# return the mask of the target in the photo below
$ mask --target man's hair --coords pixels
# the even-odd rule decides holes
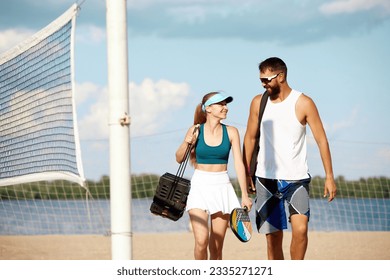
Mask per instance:
[[[259,64],[259,68],[260,72],[264,73],[266,70],[270,70],[272,72],[283,72],[287,77],[287,67],[284,61],[281,59],[277,57],[271,57],[263,61]]]

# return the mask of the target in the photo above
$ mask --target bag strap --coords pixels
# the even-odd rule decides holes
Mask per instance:
[[[186,149],[186,151],[180,164],[176,174],[175,177],[175,181],[178,181],[179,178],[183,177],[185,169],[189,160],[190,155],[192,148],[192,144],[189,143]],[[199,125],[196,125],[193,131],[193,133],[194,135],[199,128]]]
[[[268,93],[269,92],[265,91],[262,96],[261,99],[259,109],[258,123],[256,135],[254,148],[251,159],[250,160],[249,169],[248,171],[251,176],[254,176],[256,168],[257,162],[258,153],[260,149],[259,147],[260,131],[260,126],[262,118],[268,99]]]
[[[260,138],[260,126],[262,118],[262,116],[263,116],[267,101],[268,101],[268,93],[269,92],[265,91],[262,96],[260,104],[258,120],[258,129],[257,133],[256,138]]]

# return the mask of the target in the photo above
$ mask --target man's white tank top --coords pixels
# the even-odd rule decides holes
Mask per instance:
[[[268,100],[264,113],[260,127],[261,131],[260,142],[260,151],[258,157],[258,163],[256,172],[256,176],[271,179],[296,180],[304,179],[309,177],[307,163],[306,140],[306,126],[302,125],[297,119],[295,109],[297,100],[302,93],[295,90],[292,90],[288,97],[280,103],[274,103]]]

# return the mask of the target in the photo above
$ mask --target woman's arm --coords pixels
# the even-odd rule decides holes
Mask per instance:
[[[244,165],[241,150],[240,139],[238,130],[234,127],[230,126],[228,128],[228,132],[232,147],[233,156],[234,160],[234,164],[239,185],[241,190],[242,196],[242,206],[245,207],[245,206],[250,210],[252,206],[252,202],[248,195],[247,190],[247,186],[245,166]]]
[[[176,160],[179,164],[180,163],[183,161],[185,153],[189,144],[191,144],[191,145],[195,143],[199,134],[199,132],[197,129],[195,132],[195,128],[200,126],[198,125],[194,125],[190,127],[187,132],[184,140],[180,145],[177,150],[175,156],[176,154]]]

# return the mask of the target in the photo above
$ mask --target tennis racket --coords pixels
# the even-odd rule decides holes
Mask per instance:
[[[236,208],[232,210],[230,217],[230,227],[233,232],[238,239],[242,242],[247,242],[251,239],[252,231],[252,227],[247,207],[243,208]]]

